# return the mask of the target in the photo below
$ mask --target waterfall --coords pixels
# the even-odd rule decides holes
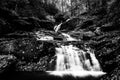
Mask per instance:
[[[56,53],[57,59],[56,63],[57,63],[56,67],[56,71],[101,71],[100,65],[97,59],[96,58],[94,53],[90,52],[89,48],[87,52],[86,50],[86,52],[80,49],[75,46],[71,45],[65,46],[61,45],[61,47],[57,48],[56,49]]]
[[[54,31],[57,32],[58,32],[58,31],[61,27],[61,25],[71,20],[72,19],[67,19],[66,21],[62,23],[62,22],[59,24],[54,26]]]
[[[106,73],[102,72],[102,70],[100,66],[99,62],[96,57],[94,53],[95,52],[90,49],[91,48],[86,48],[86,51],[83,50],[74,45],[71,44],[67,45],[63,45],[61,44],[60,46],[55,48],[56,52],[56,58],[57,56],[56,65],[55,71],[47,71],[51,73],[49,74],[55,75],[64,76],[62,75],[70,74],[74,76],[85,76],[89,75],[96,76],[104,75]],[[64,35],[66,39],[64,40],[69,41],[74,41],[78,40],[71,37],[71,36],[65,33],[62,33],[63,37]]]
[[[59,32],[58,31],[60,28],[62,24],[61,22],[60,24],[55,26],[54,28],[55,32]]]
[[[62,43],[64,44],[60,44],[58,45],[60,46],[55,48],[56,56],[55,54],[56,58],[56,62],[55,69],[54,71],[45,71],[47,72],[51,75],[61,76],[66,75],[70,75],[80,77],[90,76],[88,75],[92,76],[96,76],[94,77],[100,76],[105,74],[107,73],[103,72],[100,66],[99,62],[96,57],[94,51],[90,48],[85,48],[85,50],[79,48],[75,45],[71,44],[66,44]],[[69,35],[70,34],[64,33],[62,33],[60,34],[64,36],[64,39],[62,39],[66,42],[73,41],[79,42],[80,40],[74,38]],[[36,32],[38,38],[36,39],[39,40],[43,40],[41,41],[45,40],[49,41],[54,40],[54,38],[50,36],[44,35],[40,35],[38,31],[37,34]],[[54,27],[55,32],[59,32],[58,31],[60,28],[62,24],[61,22],[59,25]]]

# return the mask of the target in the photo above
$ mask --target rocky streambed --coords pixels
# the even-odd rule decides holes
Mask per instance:
[[[83,50],[86,51],[86,47],[88,47],[94,50],[96,58],[97,58],[100,64],[103,71],[107,73],[107,74],[98,79],[102,80],[111,79],[109,78],[118,79],[119,77],[119,59],[120,61],[119,52],[119,41],[120,39],[119,34],[120,33],[115,31],[114,34],[110,33],[106,33],[106,35],[102,34],[101,35],[97,35],[93,32],[87,31],[82,31],[76,32],[72,31],[67,33],[72,36],[78,40],[79,41],[66,41],[62,35],[61,34],[57,34],[53,31],[47,31],[42,30],[44,31],[39,31],[23,35],[26,36],[28,37],[18,38],[14,37],[15,34],[12,34],[13,37],[9,37],[1,38],[0,45],[0,74],[3,75],[7,73],[9,73],[8,75],[14,71],[15,72],[23,71],[26,72],[26,71],[33,72],[39,71],[44,72],[49,70],[53,70],[55,69],[56,61],[55,51],[55,47],[57,47],[61,44],[66,45],[70,45],[70,44],[74,45]],[[17,36],[24,36],[22,35],[24,34],[20,34]],[[45,38],[40,38],[40,36],[44,37]],[[42,74],[44,73],[39,73]],[[38,34],[39,32],[39,36]]]

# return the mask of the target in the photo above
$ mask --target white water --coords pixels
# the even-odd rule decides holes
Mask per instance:
[[[99,77],[106,74],[107,73],[105,73],[101,71],[46,71],[51,75],[58,76],[62,77],[66,75],[71,75],[73,77],[85,77],[83,78],[90,76],[95,77]]]
[[[60,46],[55,48],[56,52],[56,56],[57,58],[55,67],[56,67],[54,71],[46,71],[52,75],[60,76],[69,75],[80,77],[91,76],[95,77],[104,75],[105,74],[107,73],[102,72],[102,70],[98,61],[96,57],[95,58],[94,50],[93,52],[90,48],[86,48],[86,51],[83,50],[78,48],[79,47],[74,46],[71,44],[69,45],[60,45]],[[78,40],[74,38],[73,38],[68,34],[64,33],[60,33],[64,36],[64,40],[69,41],[81,41],[79,40]],[[49,36],[43,36],[39,35],[39,33],[36,35],[38,36],[37,40],[53,40],[53,37]],[[59,25],[54,27],[55,32],[57,32],[59,30],[62,23],[60,24]]]
[[[58,31],[61,27],[62,24],[67,22],[71,20],[72,19],[67,19],[66,21],[55,26],[54,27],[55,32],[59,32]]]
[[[67,45],[69,46],[61,46],[60,48],[56,48],[56,52],[57,60],[56,71],[101,71],[100,65],[94,54],[95,53],[90,52],[89,50],[86,52],[82,50],[81,50],[78,48],[72,45]],[[87,58],[88,55],[90,58]]]
[[[67,75],[72,75],[76,77],[76,76],[81,77],[90,76],[90,75],[95,77],[100,76],[105,74],[106,73],[102,72],[102,70],[98,61],[96,57],[95,56],[94,51],[90,51],[92,50],[90,48],[86,48],[86,51],[82,51],[84,50],[77,48],[79,47],[74,46],[71,44],[69,45],[61,45],[60,47],[56,47],[56,54],[57,58],[56,63],[56,67],[55,71],[47,71],[52,75],[60,76]],[[69,41],[76,41],[78,40],[73,38],[69,35],[64,33],[62,33],[63,37],[64,35],[66,39],[64,40]]]
[[[36,39],[38,40],[45,41],[54,40],[52,36],[49,36],[44,34],[40,34],[39,30],[38,32],[34,33],[36,34]]]
[[[60,33],[64,36],[64,40],[67,41],[80,41],[76,39],[71,37],[71,36],[65,33]]]
[[[55,32],[59,32],[58,31],[60,28],[62,24],[61,22],[60,24],[55,26],[54,28]]]

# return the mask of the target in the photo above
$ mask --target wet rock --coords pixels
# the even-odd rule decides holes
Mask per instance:
[[[111,73],[106,74],[106,75],[99,79],[100,80],[119,80],[120,79],[119,74],[120,76],[120,68],[118,67],[116,68],[112,71],[111,72]]]
[[[54,49],[54,45],[52,43],[39,41],[35,41],[35,39],[17,39],[19,40],[15,40],[5,41],[1,42],[1,47],[0,45],[1,50],[1,54],[11,54],[15,55],[18,59],[23,60],[29,61],[38,60],[39,58],[44,56],[47,55],[53,56],[55,54]]]
[[[94,22],[93,20],[88,20],[90,19],[83,21],[79,26],[78,24],[79,29],[83,29],[87,28],[95,23]]]
[[[60,26],[60,31],[66,31],[67,32],[75,30],[76,27],[79,22],[81,22],[81,18],[78,18],[74,17],[76,18],[71,18],[62,23],[61,28]]]
[[[44,71],[51,70],[55,70],[55,65],[53,64],[57,63],[54,61],[56,61],[54,57],[46,56],[45,57],[41,57],[38,62],[29,62],[27,63],[23,61],[19,62],[18,62],[16,66],[17,66],[17,69],[15,70],[20,71]]]
[[[16,61],[14,70],[21,71],[45,71],[49,69],[49,70],[54,69],[55,60],[54,55],[55,57],[55,45],[51,42],[47,41],[49,42],[45,41],[37,41],[36,39],[32,38],[25,38],[19,39],[21,38],[16,39],[6,38],[4,40],[3,38],[1,42],[0,43],[0,55],[14,55],[16,57],[17,63]]]
[[[17,1],[8,1],[4,0],[6,1],[1,1],[1,3],[3,2],[5,3],[1,4],[0,9],[0,33],[4,35],[5,34],[12,33],[16,31],[32,31],[37,28],[42,28],[50,30],[53,30],[53,28],[55,20],[53,16],[54,15],[57,13],[57,9],[55,9],[51,4],[51,6],[44,3],[44,7],[43,5],[38,5],[41,4],[41,1],[31,1],[33,0],[29,1],[24,0],[20,1],[16,0]],[[48,10],[49,8],[54,9],[56,12],[55,13],[47,12],[46,9]],[[14,9],[11,9],[7,6],[11,6],[14,7]],[[13,5],[13,6],[11,4],[16,4],[18,6]],[[31,6],[34,5],[36,6]],[[8,3],[12,3],[10,4]],[[50,7],[47,7],[48,6]]]
[[[118,31],[113,31],[109,32],[106,32],[96,36],[89,41],[90,42],[89,44],[93,49],[94,47],[95,53],[95,54],[100,63],[103,70],[103,71],[107,73],[106,75],[99,79],[102,80],[113,80],[111,79],[119,80],[118,73],[119,75],[119,67],[120,61],[119,63],[120,59],[119,54],[120,50],[119,52],[120,44],[119,46],[120,40],[120,35],[119,37],[120,32]]]
[[[20,17],[16,12],[5,8],[4,10],[4,8],[0,8],[0,14],[1,12],[0,16],[1,20],[0,21],[0,31],[1,29],[0,33],[2,34],[6,34],[11,33],[17,31],[21,31],[19,30],[23,31],[21,30],[25,31],[29,31],[33,29],[34,29],[32,24],[31,23],[24,20],[20,18]]]
[[[75,38],[81,40],[85,41],[86,40],[90,40],[91,38],[96,36],[96,34],[95,33],[91,31],[79,30],[80,31],[75,31],[69,32],[70,35]]]
[[[4,73],[3,72],[14,68],[16,66],[14,65],[16,62],[16,57],[11,55],[0,55],[0,73]],[[12,65],[13,68],[11,68]]]

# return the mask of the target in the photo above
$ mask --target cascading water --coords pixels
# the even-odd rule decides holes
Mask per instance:
[[[59,32],[58,31],[60,28],[62,24],[61,22],[60,24],[55,26],[54,28],[55,32]]]
[[[72,45],[67,45],[69,46],[61,46],[60,48],[56,48],[57,61],[56,70],[57,71],[79,71],[77,70],[82,71],[101,71],[101,69],[99,63],[94,54],[95,53],[93,53],[89,51],[85,52],[82,50],[81,50],[78,48]]]
[[[87,76],[91,75],[96,77],[102,75],[106,74],[103,72],[97,59],[95,56],[94,52],[93,51],[92,52],[90,48],[86,48],[86,51],[83,50],[71,44],[67,45],[61,45],[61,46],[56,48],[56,57],[57,55],[56,67],[55,71],[51,72],[50,73],[50,74],[55,75],[63,76],[64,75],[70,75],[68,74],[75,76],[81,77],[83,76]],[[62,33],[65,37],[66,38],[65,40],[69,41],[73,41],[75,40],[76,42],[76,39],[75,39],[71,37],[70,36],[70,35],[63,33]]]
[[[90,51],[92,50],[89,48],[84,48],[87,50],[85,51],[72,44],[64,45],[66,44],[60,44],[62,45],[58,45],[60,46],[55,48],[56,52],[56,58],[57,56],[56,63],[55,67],[56,67],[54,71],[47,71],[49,74],[58,76],[69,75],[69,74],[73,76],[82,77],[91,75],[92,76],[96,76],[94,77],[100,76],[105,74],[106,73],[102,72],[102,70],[98,61],[96,57],[95,56],[94,51]],[[63,33],[60,34],[64,36],[64,39],[63,40],[67,41],[65,42],[70,41],[81,41],[74,38],[72,38],[69,34]],[[59,25],[54,27],[56,33],[60,28],[61,24],[60,23]],[[47,38],[46,39],[40,38],[38,39],[41,40],[46,40]],[[54,38],[50,39],[50,40],[54,40],[52,39]]]

